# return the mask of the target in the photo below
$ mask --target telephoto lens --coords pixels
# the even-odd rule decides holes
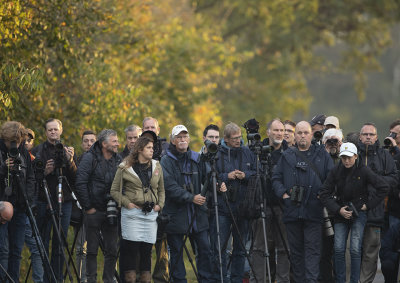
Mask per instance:
[[[329,237],[334,235],[334,230],[332,226],[332,224],[329,217],[327,209],[324,206],[323,211],[324,229],[325,236]]]
[[[106,215],[107,221],[110,226],[115,226],[117,225],[118,211],[116,202],[112,199],[109,199],[108,203],[107,201],[107,206]]]

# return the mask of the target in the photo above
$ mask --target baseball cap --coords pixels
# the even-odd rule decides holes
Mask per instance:
[[[153,142],[157,141],[157,137],[156,133],[155,133],[152,131],[148,130],[143,132],[142,133],[140,136],[140,137],[144,136],[148,135],[146,136],[151,136],[151,137],[153,140]]]
[[[326,117],[324,114],[319,114],[315,116],[311,119],[310,124],[312,126],[316,125],[317,124],[324,125],[324,124]]]
[[[176,136],[180,133],[183,132],[187,132],[188,134],[188,132],[187,128],[183,125],[175,125],[177,126],[173,127],[171,134],[172,137]]]
[[[340,148],[340,152],[339,156],[343,156],[344,155],[352,157],[353,156],[357,154],[357,147],[352,143],[346,142],[348,143],[343,143]]]
[[[341,128],[339,126],[339,121],[337,117],[333,116],[328,116],[325,120],[324,125],[331,125],[335,126],[336,130],[337,129]]]

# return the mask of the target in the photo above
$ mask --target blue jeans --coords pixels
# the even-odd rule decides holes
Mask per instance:
[[[24,210],[19,210],[15,208],[14,210],[14,214],[10,222],[5,224],[0,224],[0,261],[1,265],[5,268],[11,277],[15,282],[19,282],[20,268],[21,255],[24,244],[24,238],[26,223],[26,215]],[[0,282],[7,282],[5,279],[5,273],[0,269]]]
[[[210,245],[208,235],[208,231],[207,230],[191,234],[198,248],[198,254],[196,260],[196,265],[198,269],[199,283],[213,282],[211,268],[211,256]],[[170,250],[170,262],[171,266],[170,270],[170,274],[174,283],[186,283],[186,272],[183,259],[183,251],[182,246],[183,244],[184,234],[168,234],[167,239]],[[179,253],[180,249],[182,251]]]
[[[51,232],[53,224],[51,217],[47,208],[47,202],[40,202],[40,200],[37,204],[38,211],[37,218],[37,222],[38,228],[41,232],[44,245],[47,253],[49,252],[49,245]],[[58,282],[63,281],[63,269],[64,259],[60,251],[60,246],[57,235],[54,229],[53,229],[51,261],[51,265],[55,274],[56,278]],[[66,239],[68,230],[72,208],[72,201],[67,201],[62,203],[62,207],[61,224],[62,230]],[[53,282],[50,271],[46,265],[45,270],[48,275],[44,277],[44,282]],[[55,205],[53,208],[58,215],[58,205]],[[57,227],[58,225],[58,217],[57,219]],[[71,267],[71,272],[73,272]]]
[[[43,278],[44,274],[42,259],[41,260],[39,249],[33,234],[29,219],[27,217],[26,221],[25,238],[25,242],[30,251],[31,255],[32,271],[32,278],[35,283],[43,282]]]
[[[243,281],[246,251],[244,247],[248,232],[248,221],[242,218],[236,217],[236,222],[238,226],[239,234],[233,223],[231,216],[219,215],[221,249],[222,263],[224,282],[240,283]],[[215,214],[211,219],[210,226],[210,233],[211,247],[213,258],[213,267],[214,279],[219,281],[220,275],[219,267],[217,235]],[[232,226],[233,247],[230,268],[230,281],[227,276],[227,255],[224,248],[230,236],[231,230]],[[244,241],[242,246],[241,239]]]
[[[361,252],[363,237],[364,229],[367,219],[367,213],[362,211],[359,212],[359,217],[355,218],[352,222],[336,223],[334,225],[335,233],[334,240],[335,260],[336,282],[339,283],[346,283],[346,264],[345,257],[346,245],[349,232],[351,229],[350,238],[351,271],[350,279],[350,283],[356,283],[359,281],[361,264]]]
[[[390,215],[389,216],[389,228],[397,225],[400,224],[400,218]]]

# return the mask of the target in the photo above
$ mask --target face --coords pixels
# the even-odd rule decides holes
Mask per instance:
[[[127,146],[129,150],[132,150],[135,143],[139,137],[139,133],[136,129],[135,131],[128,131],[126,134]]]
[[[84,135],[82,139],[82,143],[81,146],[84,152],[87,152],[96,141],[96,136],[92,134],[88,134],[90,135]]]
[[[187,132],[181,132],[172,139],[172,144],[176,146],[176,149],[180,152],[186,152],[188,148],[190,140],[189,135]]]
[[[396,136],[395,140],[397,145],[399,146],[400,144],[400,125],[395,126],[394,128],[390,129],[390,133],[395,133],[396,135]]]
[[[62,132],[62,130],[60,126],[57,122],[58,121],[53,121],[46,124],[46,135],[47,139],[50,143],[54,143],[60,139]]]
[[[285,124],[284,127],[284,138],[288,144],[293,144],[294,142],[294,136],[295,128],[289,124]]]
[[[270,139],[270,143],[271,142],[276,145],[281,144],[283,140],[284,132],[284,125],[279,121],[274,121],[268,130],[268,135]]]
[[[225,141],[228,146],[233,148],[237,148],[240,147],[242,135],[241,136],[241,131],[238,131],[238,132],[231,134],[232,135],[228,138],[225,138]]]
[[[34,143],[34,139],[33,139],[30,137],[28,137],[25,142],[25,147],[27,151],[31,151],[33,147]]]
[[[153,149],[153,143],[151,142],[149,142],[143,149],[142,151],[139,151],[139,158],[140,156],[143,160],[150,161],[152,158],[154,150]]]
[[[296,143],[301,150],[308,150],[311,144],[312,138],[312,133],[310,125],[307,122],[303,121],[298,123],[295,129],[295,139]]]
[[[210,141],[217,144],[219,143],[219,132],[215,130],[210,129],[210,130],[207,131],[207,135],[204,137],[203,135],[203,141],[209,140]]]
[[[146,121],[143,125],[143,131],[151,131],[155,132],[158,137],[160,129],[156,124],[156,123],[154,119],[150,119]]]
[[[337,155],[340,151],[340,147],[342,143],[338,136],[330,136],[324,143],[326,151],[332,155]]]
[[[350,157],[345,155],[342,155],[341,158],[343,164],[346,168],[350,168],[353,167],[357,158],[357,155],[354,155]]]
[[[363,126],[360,132],[360,140],[363,144],[368,145],[372,145],[376,142],[378,137],[377,136],[376,129],[375,127],[370,125]]]
[[[117,153],[119,145],[118,138],[116,135],[111,135],[110,137],[109,135],[108,141],[103,142],[102,146],[109,152],[112,153]]]
[[[312,133],[316,132],[317,131],[323,131],[324,127],[324,125],[316,124],[313,126],[312,127]]]

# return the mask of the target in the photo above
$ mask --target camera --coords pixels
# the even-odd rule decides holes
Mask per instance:
[[[352,217],[352,218],[354,217],[358,217],[359,215],[357,210],[353,204],[352,202],[348,202],[347,208],[346,209],[347,211],[351,211],[353,212]]]
[[[327,140],[326,139],[326,144],[332,146],[337,146],[339,142],[339,140],[337,139],[332,138]]]
[[[256,142],[261,140],[261,135],[258,133],[249,133],[247,134],[247,138],[250,142],[251,139],[251,141],[255,141]]]
[[[207,149],[207,152],[211,154],[216,154],[218,150],[218,145],[209,140],[205,140],[204,143]]]
[[[295,185],[297,186],[293,186],[293,187],[290,192],[290,200],[296,204],[300,205],[303,199],[305,190],[304,187]]]
[[[146,201],[143,206],[142,208],[142,212],[146,214],[151,212],[153,209],[155,205],[155,203],[153,202]]]
[[[315,131],[313,135],[313,138],[314,142],[319,143],[321,140],[323,136],[323,132],[321,131]]]
[[[114,199],[111,198],[111,196],[109,196],[108,199],[106,211],[106,217],[107,221],[110,226],[115,226],[117,225],[118,213],[117,204]]]
[[[21,170],[21,162],[22,164],[21,158],[17,145],[15,141],[12,141],[10,144],[10,148],[8,154],[9,158],[13,159],[13,164],[14,164],[12,168],[10,168],[12,172],[13,171],[17,171]]]
[[[64,146],[61,141],[57,140],[55,144],[55,151],[54,164],[55,168],[62,168],[64,164],[64,156],[65,152],[64,150]]]
[[[39,181],[44,179],[45,164],[43,160],[39,158],[35,158],[33,162],[33,167],[35,175],[36,180],[40,180]]]
[[[392,138],[395,139],[397,137],[397,133],[391,132],[390,132],[389,136],[385,138],[383,142],[384,142],[384,147],[387,148],[391,147],[392,145],[392,141],[388,138]]]
[[[324,206],[323,211],[324,230],[325,236],[329,237],[334,235],[334,232],[331,221],[330,220],[327,209]]]

